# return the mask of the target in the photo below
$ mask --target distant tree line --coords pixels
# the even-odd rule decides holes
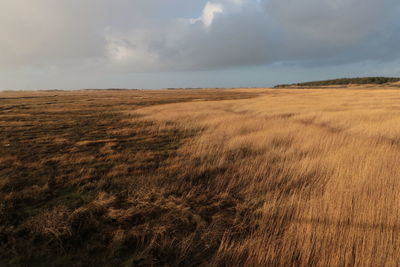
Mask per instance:
[[[382,84],[395,82],[399,82],[400,78],[390,77],[363,77],[361,78],[344,78],[328,80],[320,81],[316,81],[300,83],[288,84],[282,84],[275,86],[275,88],[279,88],[293,86],[306,86],[304,87],[313,86],[317,86],[338,85],[361,84]]]

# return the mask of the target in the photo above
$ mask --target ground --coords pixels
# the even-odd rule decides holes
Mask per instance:
[[[362,86],[345,88],[313,89],[255,89],[141,90],[0,92],[0,266],[86,266],[90,264],[106,266],[234,266],[310,266],[395,266],[399,261],[400,177],[398,163],[400,156],[400,91],[396,87]]]

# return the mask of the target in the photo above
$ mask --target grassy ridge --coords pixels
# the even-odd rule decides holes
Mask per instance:
[[[361,84],[383,84],[388,83],[399,82],[400,78],[386,77],[364,77],[362,78],[344,78],[328,80],[299,83],[289,84],[283,84],[275,86],[275,88],[280,88],[293,86],[306,87],[320,86],[339,85]]]

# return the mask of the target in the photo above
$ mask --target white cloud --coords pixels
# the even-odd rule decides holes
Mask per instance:
[[[140,31],[136,32],[132,32],[130,36],[117,36],[119,35],[111,36],[107,36],[107,55],[104,60],[100,61],[100,67],[107,69],[109,71],[123,71],[130,70],[139,71],[154,70],[160,67],[161,62],[160,62],[158,53],[152,53],[148,48],[146,43],[142,40],[136,37],[141,37]]]
[[[207,3],[203,11],[202,21],[207,27],[211,26],[212,23],[216,14],[224,12],[223,11],[223,7],[221,4],[217,4],[208,2]]]
[[[209,2],[207,2],[206,5],[203,10],[202,15],[201,17],[195,19],[191,19],[190,22],[193,24],[199,22],[199,21],[203,23],[206,27],[210,27],[211,26],[215,16],[216,15],[223,12],[223,5],[221,4]]]

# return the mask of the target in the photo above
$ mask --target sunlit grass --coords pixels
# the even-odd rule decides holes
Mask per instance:
[[[363,90],[356,87],[350,90],[297,90],[249,89],[214,91],[178,91],[66,92],[25,93],[23,100],[20,93],[3,93],[0,108],[0,201],[0,264],[54,263],[60,265],[79,264],[143,265],[280,266],[396,266],[399,261],[400,177],[398,163],[400,156],[400,90]]]

